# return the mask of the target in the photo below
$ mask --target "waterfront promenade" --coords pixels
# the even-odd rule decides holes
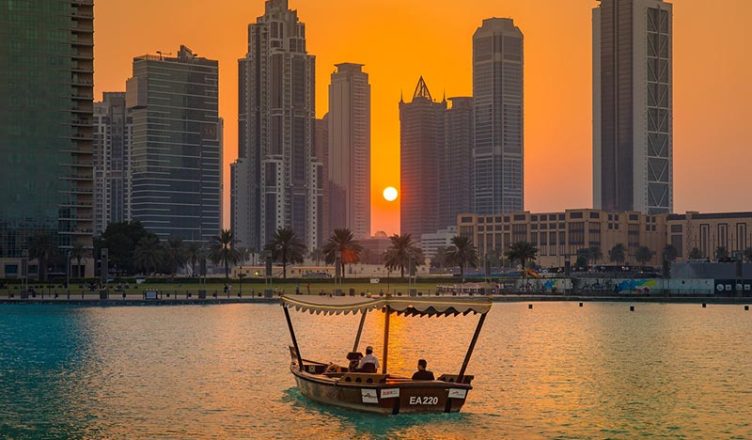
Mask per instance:
[[[63,294],[37,294],[33,297],[29,295],[0,295],[0,304],[63,304],[97,306],[213,305],[230,304],[277,304],[282,293],[278,291],[270,295],[259,292],[254,294],[248,292],[244,294],[210,294],[204,297],[193,294],[158,293],[152,297],[145,294],[109,294],[105,296],[98,293],[88,293],[71,295]],[[738,304],[747,305],[752,304],[752,297],[747,296],[687,295],[641,294],[631,294],[609,295],[573,292],[565,294],[540,294],[532,293],[487,295],[495,302],[578,302],[582,303],[595,302],[663,303],[692,304]],[[455,295],[444,293],[435,293],[429,296],[457,296],[476,297],[480,295]],[[408,296],[400,292],[394,296]],[[330,295],[330,292],[316,294]],[[379,297],[378,293],[370,296]]]

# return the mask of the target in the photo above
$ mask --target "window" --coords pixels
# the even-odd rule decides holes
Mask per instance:
[[[570,213],[570,218],[573,219],[582,219],[583,217],[583,213],[581,212],[574,212]]]
[[[599,219],[600,217],[600,213],[596,212],[590,212],[589,218],[590,217],[592,219]]]
[[[568,233],[569,231],[569,245],[584,245],[584,238],[585,222],[573,222],[569,224]]]

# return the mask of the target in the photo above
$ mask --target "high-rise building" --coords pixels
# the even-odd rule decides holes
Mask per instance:
[[[336,65],[337,70],[332,73],[329,89],[328,139],[329,219],[330,234],[332,229],[349,228],[356,238],[370,238],[370,86],[367,73],[363,72],[361,64],[342,63]]]
[[[94,236],[101,234],[106,228],[109,223],[126,221],[130,220],[130,154],[132,130],[132,120],[126,106],[126,97],[124,92],[104,92],[103,101],[94,103]]]
[[[593,11],[593,187],[594,207],[607,210],[634,210],[646,213],[660,213],[671,212],[673,207],[672,134],[672,5],[661,0],[603,0]]]
[[[245,200],[233,202],[237,206],[249,206],[247,210],[235,210],[240,217],[232,220],[238,245],[253,249],[262,249],[278,228],[291,227],[311,250],[317,246],[322,197],[320,175],[321,164],[313,155],[315,107],[315,58],[306,52],[305,26],[299,19],[296,11],[289,10],[287,0],[266,0],[265,14],[249,27],[247,56],[239,61],[239,160],[234,168],[237,183],[244,183],[233,191],[233,195]]]
[[[131,195],[131,218],[141,222],[146,229],[164,239],[173,236],[195,242],[206,242],[219,233],[221,226],[222,159],[222,122],[218,115],[218,62],[195,55],[188,47],[181,46],[176,57],[146,55],[135,58],[133,62],[133,77],[127,81],[127,106],[131,113],[133,124],[131,163],[132,186]]]
[[[404,234],[411,234],[415,240],[419,240],[422,234],[435,232],[438,228],[438,182],[439,160],[444,143],[444,115],[446,108],[446,101],[438,102],[434,101],[424,80],[420,77],[411,102],[405,103],[402,99],[399,104],[400,118],[400,185],[401,189],[400,218],[400,231]]]
[[[93,229],[93,187],[92,166],[93,122],[93,0],[58,0],[18,1],[0,0],[0,149],[2,156],[0,167],[0,257],[20,258],[28,248],[33,237],[42,234],[50,237],[56,246],[65,251],[75,245],[91,248]],[[8,277],[21,275],[19,262],[6,260],[4,271]]]
[[[314,139],[314,154],[316,158],[322,165],[320,169],[321,182],[322,202],[318,209],[319,217],[319,246],[322,246],[328,239],[331,230],[329,220],[329,186],[328,159],[329,137],[329,129],[328,112],[323,118],[315,120]]]
[[[439,227],[444,228],[456,224],[458,213],[472,212],[472,178],[473,120],[473,98],[469,97],[448,98],[452,105],[445,113],[445,129],[443,149],[440,153],[439,168],[438,202],[439,206]]]
[[[524,210],[523,65],[523,35],[512,19],[490,18],[484,20],[473,36],[473,89],[474,107],[473,198],[474,212],[481,214],[491,214]]]

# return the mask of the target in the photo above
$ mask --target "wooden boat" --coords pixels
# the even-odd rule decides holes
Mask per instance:
[[[297,296],[282,296],[282,304],[292,341],[290,369],[302,394],[315,401],[351,409],[384,414],[413,413],[459,412],[472,388],[473,376],[465,374],[473,351],[487,314],[492,305],[489,298],[368,297],[317,297]],[[391,314],[396,314],[411,317],[436,316],[445,317],[471,314],[481,315],[458,374],[444,374],[432,381],[422,381],[390,374],[388,368],[389,324]],[[290,309],[318,314],[362,314],[352,351],[348,356],[352,365],[345,366],[309,360],[302,358],[289,313]],[[357,349],[367,313],[372,310],[384,313],[384,338],[381,371],[368,373],[353,370],[353,363],[358,357]]]

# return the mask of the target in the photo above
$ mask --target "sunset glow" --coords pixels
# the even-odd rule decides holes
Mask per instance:
[[[534,211],[551,211],[592,206],[592,103],[592,32],[591,11],[598,3],[593,0],[531,2],[527,0],[477,0],[469,3],[443,0],[360,0],[289,0],[306,26],[307,50],[316,57],[316,113],[319,118],[327,112],[329,78],[336,62],[362,62],[372,84],[372,230],[399,231],[399,203],[388,202],[380,193],[388,185],[400,186],[398,102],[401,94],[408,98],[421,74],[437,98],[472,95],[471,47],[473,31],[488,17],[512,17],[525,35],[525,208]],[[721,9],[709,2],[680,0],[674,2],[674,154],[675,210],[729,211],[751,209],[752,199],[746,182],[752,151],[749,147],[752,92],[752,62],[745,56],[752,33],[746,21],[752,14],[752,1],[728,0]],[[230,0],[223,1],[131,0],[127,2],[105,1],[95,2],[95,98],[100,100],[102,91],[123,90],[131,71],[132,57],[159,51],[174,52],[180,44],[187,44],[200,55],[220,60],[220,113],[224,120],[224,161],[226,166],[237,157],[237,60],[247,53],[247,26],[263,13],[264,1]],[[224,225],[229,225],[229,168],[224,169]],[[703,31],[712,22],[712,37]],[[713,190],[705,189],[712,176]]]

